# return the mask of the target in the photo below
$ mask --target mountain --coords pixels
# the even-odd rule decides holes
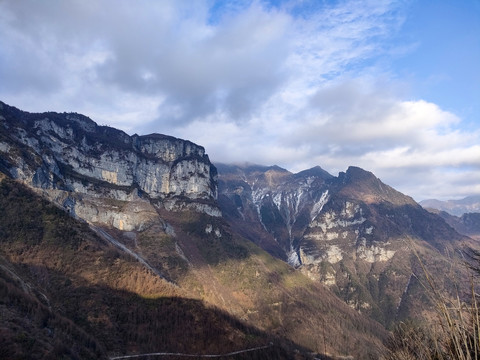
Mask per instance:
[[[452,215],[447,212],[429,208],[429,211],[440,216],[451,226],[459,233],[470,237],[477,240],[480,240],[480,213],[464,213],[461,217]]]
[[[443,211],[455,216],[461,216],[466,213],[471,213],[480,212],[480,195],[472,195],[459,200],[452,200],[442,201],[434,199],[423,200],[419,202],[424,208],[428,208]]]
[[[266,215],[260,229],[242,230],[242,223],[231,221],[236,216],[254,216],[256,212],[236,212],[235,198],[230,213],[222,211],[231,199],[218,193],[217,172],[202,147],[187,141],[163,135],[130,136],[116,129],[99,126],[83,115],[51,113],[31,114],[0,103],[0,264],[1,356],[8,358],[107,358],[115,355],[166,352],[194,354],[223,354],[252,347],[258,350],[237,354],[234,358],[311,358],[313,353],[370,358],[379,357],[387,334],[382,326],[351,308],[321,283],[310,278],[280,259],[289,241],[279,237],[291,233],[293,239],[302,227],[296,224],[286,230],[279,226],[277,240],[263,226],[275,227],[279,215],[272,206],[263,210]],[[279,167],[259,168],[254,171],[264,174],[263,187],[281,186],[288,177],[292,195],[298,183],[311,178],[304,184],[307,188],[316,182],[320,188],[333,178],[319,168],[295,177]],[[264,241],[250,241],[255,232],[265,236]],[[311,189],[312,196],[322,196],[323,192]],[[277,254],[272,256],[256,243]]]
[[[334,177],[318,167],[295,174],[277,167],[217,165],[219,174],[219,203],[225,218],[245,236],[279,258],[284,259],[313,280],[327,286],[353,308],[372,317],[388,327],[397,321],[418,315],[421,309],[427,309],[429,301],[418,294],[423,289],[419,281],[421,273],[417,255],[421,253],[421,258],[444,287],[453,290],[450,280],[463,272],[460,250],[473,246],[472,240],[459,234],[440,217],[425,210],[410,197],[404,195],[379,180],[372,173],[354,166]],[[444,272],[446,268],[452,269],[452,278]]]
[[[75,220],[49,202],[40,198],[18,183],[4,178],[0,185],[0,208],[4,219],[0,224],[0,231],[2,235],[0,269],[2,323],[0,330],[2,334],[0,358],[63,358],[82,359],[105,358],[109,355],[130,352],[152,352],[157,351],[189,353],[225,353],[235,349],[256,347],[275,341],[275,345],[261,351],[261,356],[290,359],[288,344],[278,344],[278,339],[242,322],[225,312],[189,295],[187,291],[164,280],[135,259],[101,238],[84,223]]]
[[[137,228],[142,224],[130,211],[124,213],[93,210],[98,207],[97,198],[101,196],[123,201],[141,202],[142,194],[157,200],[157,204],[169,208],[192,208],[219,216],[218,210],[213,202],[216,196],[216,169],[211,164],[203,148],[190,142],[159,134],[129,136],[123,132],[106,126],[99,126],[89,119],[81,115],[52,113],[30,114],[1,103],[0,149],[2,153],[0,169],[13,178],[20,179],[34,189],[41,189],[43,194],[81,218],[95,222],[98,216],[106,216],[100,221],[114,223],[114,227]]]

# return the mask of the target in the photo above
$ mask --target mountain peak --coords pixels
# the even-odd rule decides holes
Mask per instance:
[[[350,181],[356,181],[361,180],[366,181],[364,180],[375,181],[379,179],[371,172],[355,166],[349,166],[346,172],[347,179]]]
[[[388,185],[385,184],[371,172],[355,166],[350,166],[345,173],[341,172],[338,177],[339,182],[343,188],[341,191],[344,195],[369,203],[389,202],[396,205],[403,205],[408,204],[413,205],[417,205],[415,201],[410,197],[399,192]]]
[[[321,178],[322,179],[327,180],[333,178],[333,175],[332,175],[319,166],[316,166],[309,169],[301,171],[295,174],[295,177],[308,177],[312,176]]]

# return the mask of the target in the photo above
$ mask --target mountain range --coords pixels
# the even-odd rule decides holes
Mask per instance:
[[[480,213],[480,195],[473,195],[457,200],[450,200],[444,201],[433,199],[429,199],[420,201],[420,205],[426,208],[429,208],[447,212],[448,213],[455,216],[461,216],[466,213]]]
[[[397,322],[412,318],[423,319],[433,308],[423,284],[425,266],[444,290],[453,294],[466,278],[462,255],[476,244],[474,240],[457,232],[440,216],[425,210],[411,198],[386,185],[372,173],[353,166],[335,177],[318,166],[295,174],[276,166],[212,164],[203,147],[186,140],[158,134],[130,136],[119,130],[97,124],[83,115],[72,113],[28,113],[0,102],[0,276],[1,357],[62,358],[102,358],[156,352],[195,354],[225,354],[244,349],[257,349],[225,358],[301,358],[346,356],[379,358],[390,328]]]
[[[433,199],[420,201],[419,204],[429,211],[440,216],[459,233],[478,240],[480,239],[480,196],[472,195],[459,200],[452,200],[442,201]]]

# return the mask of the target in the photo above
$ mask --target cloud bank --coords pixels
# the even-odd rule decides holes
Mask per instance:
[[[478,128],[468,131],[462,130],[462,118],[434,103],[410,97],[407,83],[389,65],[391,59],[415,48],[415,44],[395,44],[390,40],[400,32],[408,13],[408,3],[404,1],[345,1],[335,2],[299,1],[268,2],[260,1],[135,1],[51,0],[0,1],[0,99],[28,111],[74,111],[86,114],[99,123],[119,127],[130,133],[163,133],[191,140],[204,146],[214,162],[249,162],[280,165],[294,172],[318,165],[335,174],[353,164],[372,171],[384,181],[419,200],[430,197],[451,198],[480,192],[480,132]]]

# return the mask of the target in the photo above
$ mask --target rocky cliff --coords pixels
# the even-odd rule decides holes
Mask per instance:
[[[100,126],[85,116],[72,113],[50,113],[33,114],[22,111],[0,102],[0,170],[23,182],[70,211],[74,215],[90,222],[110,224],[122,230],[141,228],[152,212],[150,202],[156,206],[171,209],[189,208],[216,216],[221,215],[215,204],[216,195],[216,169],[210,162],[204,148],[191,142],[163,135],[153,134],[144,136],[130,135],[110,127]],[[111,201],[97,201],[100,199],[110,199]]]
[[[408,301],[419,288],[411,284],[412,274],[416,274],[420,268],[413,249],[421,249],[425,263],[430,263],[434,272],[452,262],[462,248],[471,244],[467,238],[460,235],[441,218],[426,211],[411,198],[402,194],[379,180],[372,173],[353,166],[336,178],[318,167],[295,174],[277,167],[219,165],[219,200],[224,214],[234,226],[245,229],[244,234],[275,255],[284,259],[311,278],[328,286],[354,308],[370,315],[386,325],[412,315],[418,305]],[[444,281],[445,273],[439,272],[440,282]]]
[[[379,324],[353,310],[320,283],[313,281],[284,262],[274,258],[245,238],[241,223],[226,222],[217,205],[216,171],[201,147],[189,142],[161,135],[130,136],[118,130],[99,126],[82,115],[53,113],[29,114],[3,104],[0,110],[0,276],[0,282],[8,291],[0,293],[0,309],[6,316],[1,349],[8,358],[21,354],[49,354],[53,357],[91,358],[117,355],[144,352],[168,351],[195,354],[217,354],[261,346],[262,352],[255,358],[311,358],[309,352],[350,355],[360,358],[377,358],[387,332]],[[281,201],[291,204],[292,219],[305,210],[296,200],[295,179],[291,184],[292,192]],[[265,180],[266,185],[281,184],[284,171],[275,167]],[[293,238],[298,228],[292,222],[291,233]]]

